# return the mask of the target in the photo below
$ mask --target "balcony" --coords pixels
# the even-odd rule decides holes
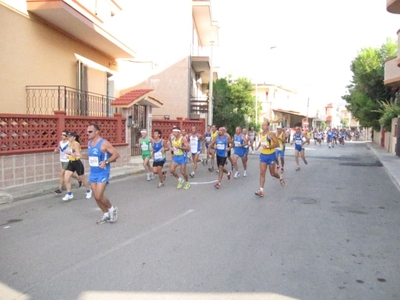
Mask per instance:
[[[65,111],[67,116],[85,116],[108,117],[112,117],[117,110],[111,106],[111,102],[115,99],[113,97],[76,89],[64,86],[45,86],[26,86],[26,100],[27,114],[42,115],[50,115],[54,113],[54,111]]]
[[[397,57],[395,57],[385,61],[384,70],[384,84],[387,86],[400,86],[400,67],[398,66],[400,62]]]
[[[208,113],[208,99],[207,97],[203,97],[201,98],[191,98],[190,101],[190,119],[198,119],[200,118],[200,114],[204,114]]]
[[[98,0],[100,1],[86,1],[84,6],[79,0],[27,0],[27,10],[31,13],[36,15],[47,22],[56,27],[100,51],[114,58],[131,58],[135,57],[135,52],[130,48],[105,30],[104,24],[107,19],[113,17],[120,8],[114,1]]]
[[[400,14],[400,0],[387,0],[387,4],[386,4],[388,12],[396,14]]]
[[[211,46],[219,46],[218,27],[217,22],[212,20],[211,9],[211,5],[210,1],[198,0],[192,0],[192,9],[194,22],[196,26],[201,44],[202,47]]]

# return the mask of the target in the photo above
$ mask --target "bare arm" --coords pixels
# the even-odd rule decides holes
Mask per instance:
[[[102,145],[101,146],[101,151],[103,152],[107,152],[111,154],[111,156],[104,161],[100,162],[99,167],[101,168],[105,168],[106,164],[112,162],[116,161],[120,156],[119,152],[107,141],[103,141]]]

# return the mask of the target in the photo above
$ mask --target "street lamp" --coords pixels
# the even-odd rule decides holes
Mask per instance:
[[[210,70],[209,89],[209,99],[208,118],[208,124],[211,126],[213,123],[213,49],[214,41],[211,41],[210,54]]]

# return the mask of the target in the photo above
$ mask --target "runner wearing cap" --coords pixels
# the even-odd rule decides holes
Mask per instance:
[[[187,159],[186,153],[190,148],[187,139],[182,136],[180,128],[178,127],[175,127],[172,132],[173,136],[172,141],[172,147],[174,154],[173,159],[170,166],[170,171],[173,176],[178,179],[177,189],[182,188],[186,190],[190,188],[190,185],[188,181],[188,176],[186,171],[186,167]],[[179,165],[182,176],[185,178],[183,179],[176,173],[176,169]]]

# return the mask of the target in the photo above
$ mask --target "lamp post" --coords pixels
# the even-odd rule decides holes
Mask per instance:
[[[209,98],[208,117],[208,125],[212,125],[213,123],[213,49],[214,41],[211,41],[210,56],[210,66],[209,93]]]

